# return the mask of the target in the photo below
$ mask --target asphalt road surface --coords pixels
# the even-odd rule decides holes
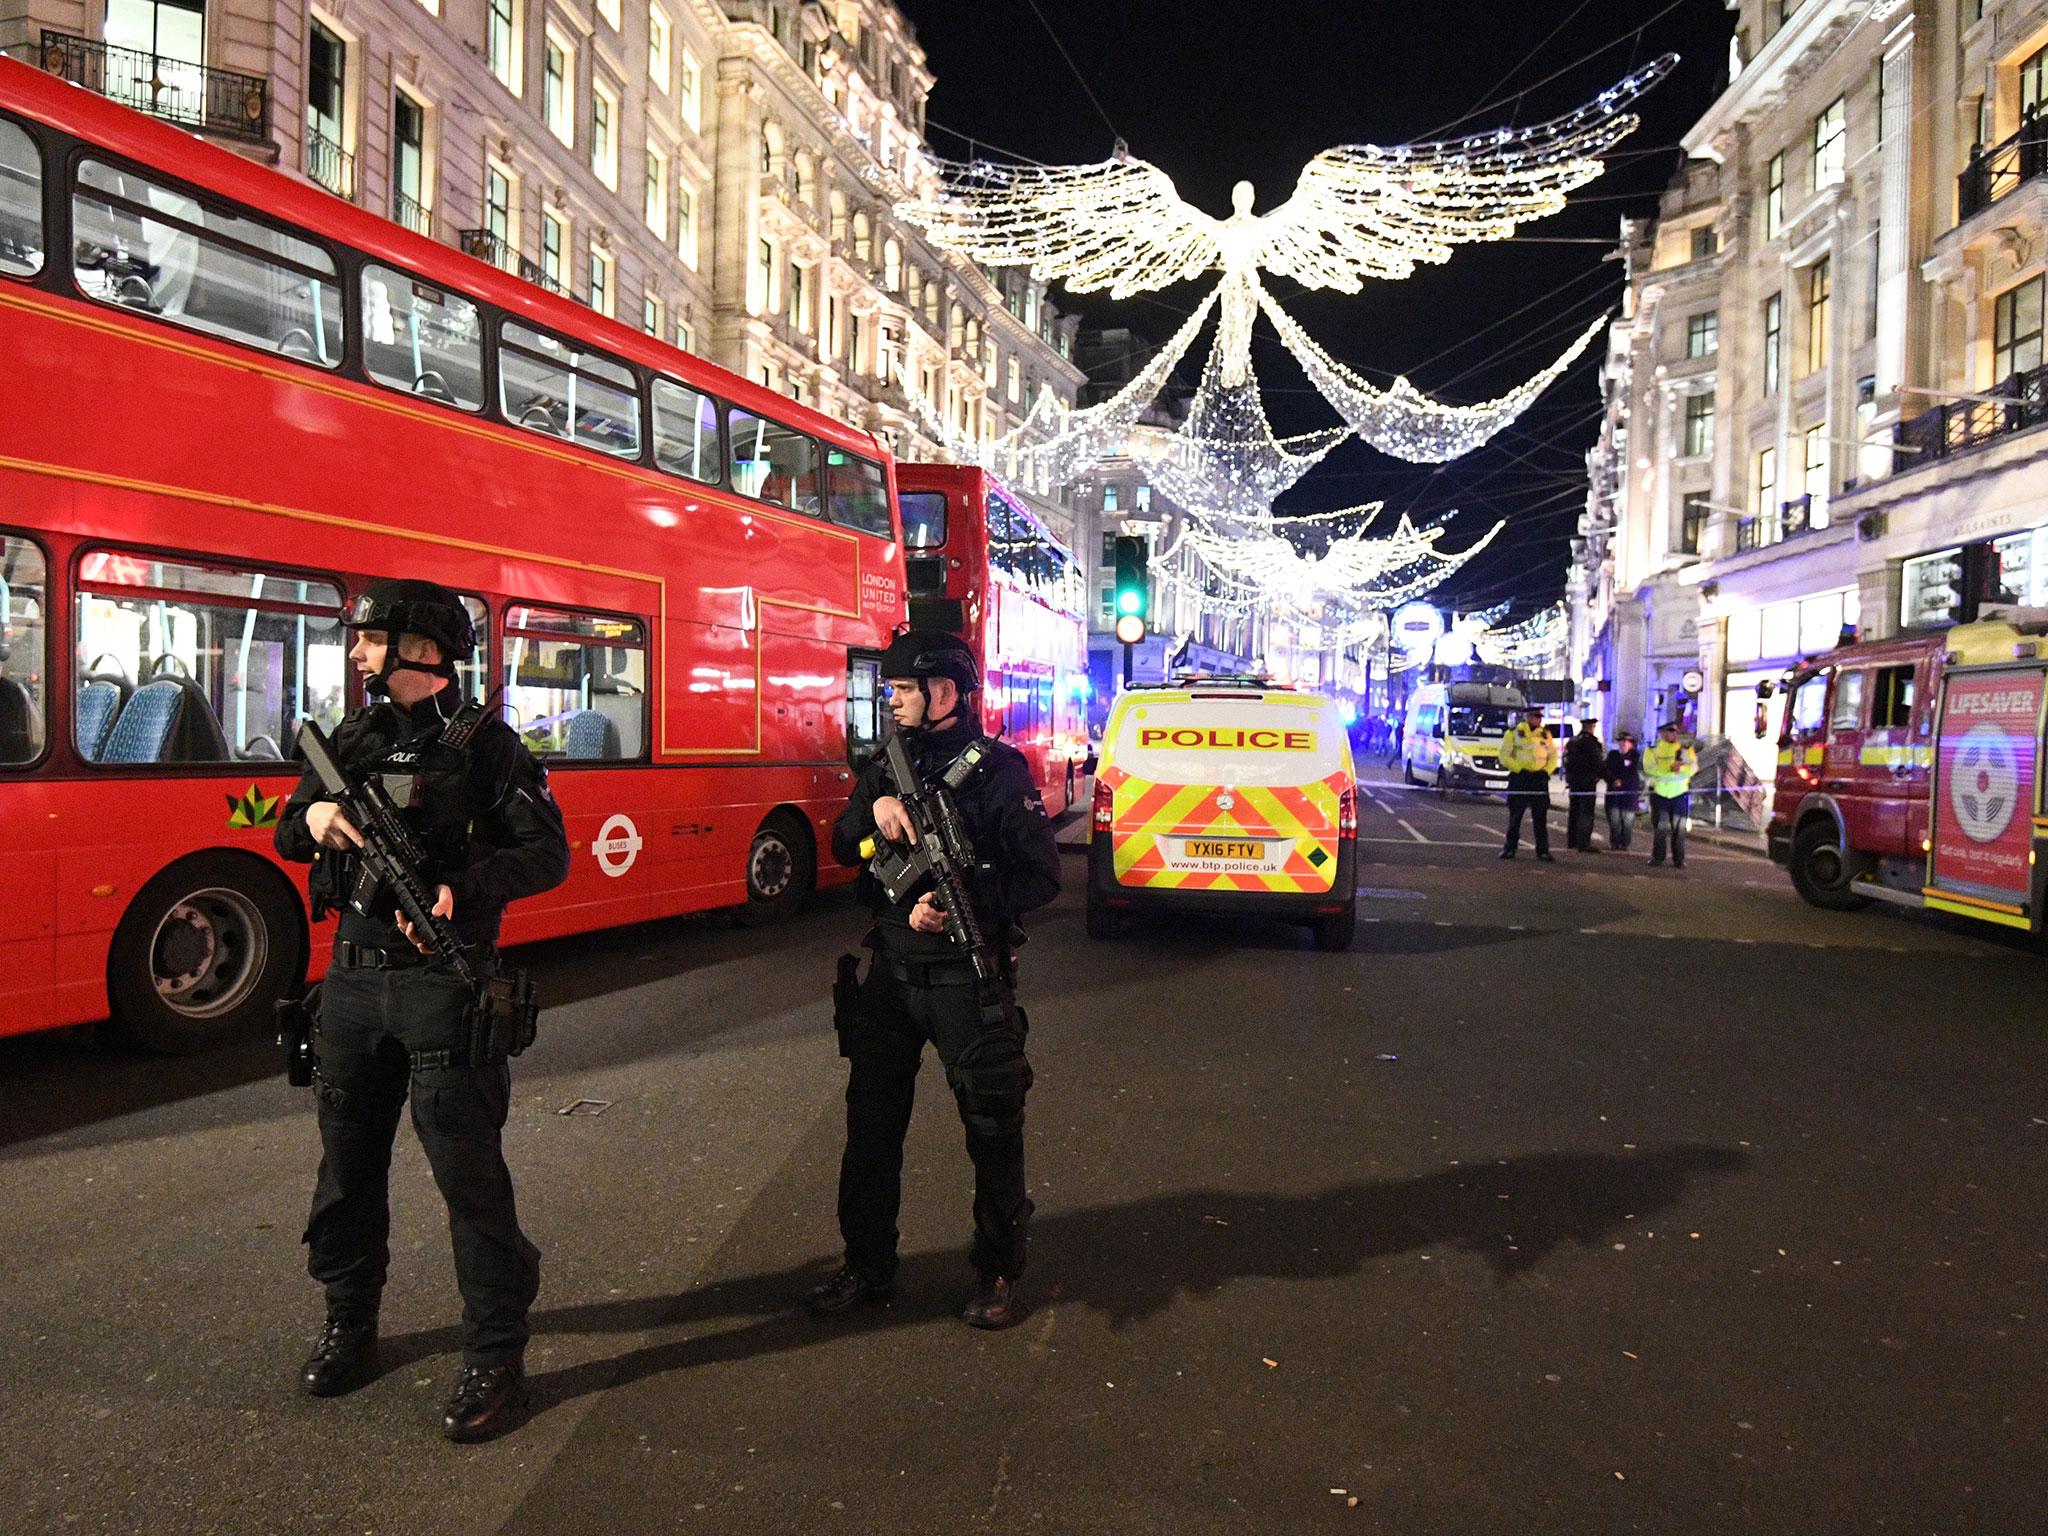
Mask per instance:
[[[1905,912],[1818,913],[1754,855],[1700,844],[1682,876],[1612,853],[1523,860],[1499,863],[1497,809],[1375,783],[1361,817],[1365,922],[1349,955],[1318,954],[1300,930],[1262,922],[1160,921],[1110,945],[1083,938],[1078,883],[1036,922],[1024,969],[1036,1072],[1029,1131],[1037,1221],[1022,1322],[1000,1335],[964,1328],[969,1176],[953,1102],[929,1064],[908,1151],[902,1285],[894,1305],[818,1324],[793,1305],[837,1260],[833,1205],[844,1087],[825,1002],[832,961],[863,929],[844,895],[769,933],[701,917],[529,948],[548,1005],[539,1044],[517,1063],[508,1149],[546,1272],[530,1360],[537,1416],[493,1445],[453,1448],[434,1429],[455,1369],[455,1295],[443,1212],[409,1129],[401,1129],[382,1374],[341,1401],[299,1397],[294,1376],[321,1314],[298,1241],[318,1153],[308,1095],[284,1086],[266,1043],[176,1063],[102,1053],[78,1032],[0,1045],[0,1531],[241,1533],[1038,1532],[2029,1533],[2047,1524],[2048,1051],[2040,954],[1987,928]]]

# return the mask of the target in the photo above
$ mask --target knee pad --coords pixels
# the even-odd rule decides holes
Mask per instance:
[[[987,1134],[1018,1132],[1023,1126],[1025,1100],[1033,1081],[1033,1072],[1025,1055],[1021,1033],[1005,1028],[981,1034],[946,1071],[968,1129]]]

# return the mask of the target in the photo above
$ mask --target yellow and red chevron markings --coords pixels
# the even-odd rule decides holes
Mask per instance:
[[[1100,777],[1112,790],[1111,864],[1118,884],[1136,887],[1313,894],[1330,890],[1335,879],[1340,796],[1350,779],[1341,769],[1318,782],[1289,787],[1186,785],[1138,780],[1116,765],[1105,765]],[[1288,840],[1285,862],[1279,870],[1191,870],[1170,868],[1167,838]]]

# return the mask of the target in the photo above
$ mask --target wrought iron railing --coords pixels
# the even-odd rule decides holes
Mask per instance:
[[[2017,133],[1992,148],[1975,147],[1958,179],[1958,222],[1964,221],[2020,188],[2022,184],[2048,172],[2048,113],[2030,112]]]
[[[394,194],[392,213],[393,220],[414,233],[432,237],[432,210],[418,201],[401,193]]]
[[[316,127],[309,126],[306,133],[305,150],[305,172],[310,179],[339,196],[352,200],[355,194],[355,157]]]
[[[41,69],[134,109],[210,133],[261,141],[270,134],[270,96],[268,80],[118,46],[47,28],[41,32],[39,59]]]
[[[571,298],[568,288],[557,279],[550,276],[540,264],[532,259],[522,256],[517,261],[518,276],[550,291]]]
[[[1779,511],[1778,538],[1787,538],[1809,531],[1817,525],[1814,518],[1814,496],[1810,493],[1782,503]]]
[[[1766,535],[1766,519],[1755,516],[1738,518],[1736,525],[1736,549],[1738,553],[1754,550],[1772,541]]]
[[[1985,446],[2000,438],[2048,422],[2048,366],[2013,374],[1986,393],[1997,398],[1948,401],[1898,423],[1894,430],[1894,472],[1922,463]]]
[[[493,231],[482,228],[471,228],[458,231],[458,244],[465,253],[508,271],[513,269],[517,254],[506,240]]]

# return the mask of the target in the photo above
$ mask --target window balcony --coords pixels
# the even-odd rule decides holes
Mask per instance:
[[[2048,423],[2048,367],[2039,367],[2010,376],[1986,394],[2002,398],[1947,401],[1919,415],[1901,420],[1894,429],[1894,472],[1987,446],[2001,438]]]
[[[1974,149],[1967,165],[1958,178],[1958,223],[1964,222],[2048,171],[2048,115],[2031,114],[2017,133],[1994,147]]]
[[[458,231],[458,244],[465,253],[507,271],[513,271],[518,260],[517,253],[505,239],[489,229],[471,228]]]
[[[308,178],[342,198],[353,200],[355,193],[355,157],[317,128],[309,127],[306,134],[304,168]]]
[[[270,135],[270,97],[267,79],[207,67],[147,52],[122,48],[69,33],[45,29],[41,34],[39,63],[48,72],[136,110],[203,132],[260,142]]]
[[[432,210],[418,201],[403,194],[394,194],[392,213],[393,220],[414,233],[432,238]]]

